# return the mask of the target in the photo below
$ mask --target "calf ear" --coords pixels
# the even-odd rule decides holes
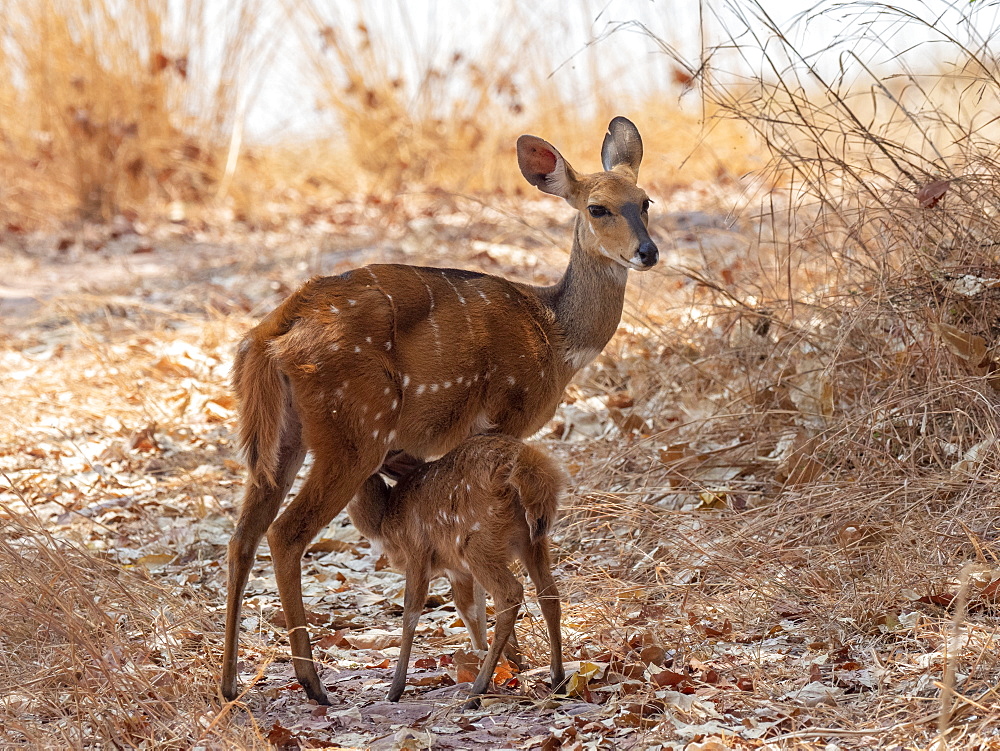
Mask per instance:
[[[544,192],[561,197],[574,205],[579,189],[579,178],[576,172],[555,148],[541,138],[529,135],[522,135],[517,142],[517,153],[520,170],[527,181]]]
[[[610,124],[602,146],[602,165],[606,171],[614,171],[629,176],[633,181],[637,180],[639,168],[643,154],[643,147],[639,132],[635,125],[627,119],[619,116],[614,118]]]

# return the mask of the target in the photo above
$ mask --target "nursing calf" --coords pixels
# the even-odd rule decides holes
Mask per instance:
[[[508,647],[523,598],[523,587],[508,567],[513,558],[521,560],[535,586],[549,635],[551,680],[554,691],[565,681],[562,661],[559,594],[549,566],[548,532],[557,515],[558,498],[565,484],[563,473],[545,452],[510,438],[495,435],[472,437],[439,460],[424,465],[406,477],[390,491],[378,476],[371,478],[347,508],[356,529],[370,539],[381,543],[393,566],[406,573],[401,651],[388,699],[397,702],[403,693],[414,632],[427,597],[429,580],[443,572],[451,582],[455,604],[467,626],[476,649],[486,648],[485,605],[476,594],[476,582],[493,597],[496,619],[494,639],[471,690],[468,707],[478,705],[478,695],[487,690],[502,651]]]

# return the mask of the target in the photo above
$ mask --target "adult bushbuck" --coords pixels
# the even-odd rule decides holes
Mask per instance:
[[[398,265],[374,265],[307,282],[252,329],[239,345],[232,380],[239,402],[239,439],[249,471],[241,513],[228,550],[228,585],[222,693],[230,701],[237,696],[237,650],[241,600],[259,541],[266,530],[298,680],[312,700],[329,703],[313,662],[301,592],[301,556],[310,541],[380,469],[390,453],[403,452],[419,460],[442,456],[472,434],[490,432],[521,438],[536,432],[551,418],[571,377],[602,350],[620,323],[628,269],[645,270],[656,264],[659,251],[647,232],[649,198],[636,183],[643,149],[638,129],[624,117],[612,120],[602,145],[603,172],[579,175],[553,146],[527,134],[517,141],[518,162],[525,179],[543,191],[563,198],[578,211],[570,260],[562,279],[553,286],[537,287],[471,271]],[[307,450],[313,451],[314,462],[296,498],[277,516]]]
[[[488,688],[501,653],[511,643],[518,665],[516,641],[511,642],[524,588],[507,566],[515,558],[522,562],[535,586],[549,635],[551,684],[554,691],[564,682],[560,626],[559,594],[549,566],[548,532],[555,520],[565,477],[552,458],[541,450],[503,435],[481,435],[468,439],[439,460],[427,463],[406,476],[390,491],[377,474],[348,505],[348,512],[356,528],[369,539],[381,543],[393,566],[406,574],[401,650],[387,700],[397,702],[403,693],[415,629],[426,601],[430,579],[444,572],[451,583],[454,601],[478,650],[486,649],[485,604],[475,584],[492,594],[496,616],[494,639],[471,690],[468,708],[478,705],[478,696]]]

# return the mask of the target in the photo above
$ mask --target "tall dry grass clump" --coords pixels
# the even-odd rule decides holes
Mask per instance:
[[[620,568],[668,597],[680,598],[689,617],[733,617],[732,628],[764,642],[787,617],[811,634],[817,651],[843,649],[858,664],[880,669],[916,671],[917,661],[892,649],[931,651],[922,638],[939,645],[957,627],[992,644],[1000,574],[996,498],[1000,477],[1000,352],[996,345],[1000,315],[1000,164],[996,157],[999,65],[977,4],[952,10],[963,23],[933,22],[885,3],[818,6],[800,22],[839,18],[844,30],[822,50],[803,50],[796,28],[780,28],[757,3],[741,3],[726,20],[729,41],[689,68],[703,71],[702,92],[720,111],[753,129],[770,150],[769,185],[758,209],[739,218],[754,234],[744,253],[729,258],[705,245],[701,267],[679,269],[693,283],[681,309],[669,309],[668,297],[635,311],[637,334],[606,379],[633,394],[648,437],[617,453],[600,485],[646,502],[627,505],[631,537],[609,520],[606,528],[620,544]],[[964,675],[965,707],[990,694],[1000,672],[995,653],[971,647],[950,655]],[[927,39],[921,69],[888,46],[900,26]],[[843,704],[833,725],[872,729],[886,724]],[[997,714],[971,711],[980,731],[989,728]],[[967,597],[972,605],[949,623],[948,608]],[[691,655],[710,648],[689,630]],[[949,734],[954,719],[949,702],[939,727]],[[899,624],[902,613],[925,625],[926,632]],[[928,682],[919,695],[933,702],[939,689]],[[891,706],[877,687],[872,700]],[[914,724],[906,732],[930,742]],[[617,506],[608,519],[627,517]]]
[[[93,747],[186,749],[191,747],[264,748],[268,744],[251,728],[235,728],[219,714],[210,638],[216,628],[203,600],[171,592],[136,571],[130,571],[83,548],[52,536],[34,521],[5,507],[0,513],[0,618],[4,647],[0,659],[0,741],[5,748],[89,748]]]
[[[706,134],[700,109],[679,102],[686,78],[674,79],[652,64],[623,71],[609,63],[599,47],[582,49],[570,65],[553,53],[552,29],[579,23],[591,23],[602,14],[600,4],[586,5],[586,10],[561,5],[529,13],[515,3],[502,3],[491,27],[474,31],[485,40],[472,50],[444,53],[413,28],[412,10],[402,3],[332,5],[306,2],[294,19],[307,57],[304,77],[317,94],[317,107],[328,115],[333,134],[326,149],[313,149],[324,157],[299,166],[310,170],[305,182],[329,181],[343,189],[395,196],[399,191],[432,189],[460,193],[502,192],[522,196],[526,188],[513,166],[515,139],[524,132],[544,132],[567,146],[567,158],[583,163],[591,156],[573,145],[588,143],[615,115],[627,115],[641,124],[648,151],[658,156],[644,167],[644,180],[661,185],[738,174],[758,165],[745,128],[731,121],[718,120],[718,129]],[[577,66],[587,70],[586,76],[574,75],[567,69]],[[577,37],[589,38],[587,27]]]
[[[613,116],[624,114],[639,122],[657,158],[644,167],[647,183],[664,185],[738,175],[759,165],[743,124],[722,120],[706,134],[701,108],[679,101],[691,75],[670,66],[617,67],[599,44],[578,51],[569,64],[552,50],[553,27],[587,39],[601,6],[555,7],[529,13],[515,3],[504,3],[491,28],[474,30],[483,43],[445,52],[435,47],[433,30],[417,29],[406,3],[321,3],[299,0],[277,7],[255,0],[219,5],[204,0],[76,3],[60,0],[28,3],[0,0],[7,22],[0,46],[0,221],[15,229],[76,217],[101,221],[123,212],[183,216],[181,209],[208,204],[229,207],[236,218],[249,220],[315,214],[319,205],[363,194],[385,199],[411,190],[441,190],[453,193],[525,192],[514,165],[514,141],[523,132],[547,132],[564,144],[588,144]],[[290,89],[326,116],[319,130],[305,128],[293,112],[283,124],[292,134],[272,133],[261,139],[244,138],[244,117],[278,87]],[[298,34],[299,45],[286,43],[290,34]],[[584,158],[570,146],[567,158]]]
[[[775,385],[785,382],[822,467],[819,477],[862,477],[874,471],[881,478],[970,471],[977,477],[998,469],[989,448],[997,434],[996,323],[1000,310],[996,238],[1000,236],[1000,166],[995,149],[1000,126],[991,114],[1000,103],[996,58],[987,39],[976,32],[976,6],[969,6],[963,37],[907,11],[876,3],[836,6],[851,21],[826,49],[808,56],[791,42],[792,32],[777,28],[763,9],[749,2],[739,16],[740,38],[755,37],[743,60],[759,60],[761,73],[754,79],[707,86],[707,94],[722,110],[753,128],[767,144],[788,210],[770,213],[757,252],[768,256],[770,268],[754,289],[728,289],[739,299],[776,310],[774,341],[808,363],[808,373],[779,376]],[[934,66],[915,71],[887,42],[901,26],[928,38],[924,48],[940,55]]]
[[[132,212],[173,202],[203,202],[213,194],[226,168],[227,147],[239,117],[244,84],[261,59],[260,2],[248,0],[212,10],[203,0],[118,2],[112,0],[84,3],[55,0],[27,3],[5,0],[0,5],[5,21],[0,51],[0,184],[0,220],[9,225],[35,225],[76,215],[89,220],[106,220],[120,212]]]

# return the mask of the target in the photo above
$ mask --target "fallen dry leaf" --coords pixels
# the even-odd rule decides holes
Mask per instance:
[[[944,179],[931,182],[918,189],[916,196],[920,207],[925,209],[934,207],[938,204],[948,190],[951,184],[951,180]]]

